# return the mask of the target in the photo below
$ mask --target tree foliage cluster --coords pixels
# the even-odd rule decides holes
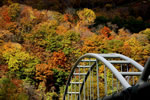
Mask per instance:
[[[19,98],[29,99],[37,97],[43,99],[54,97],[52,98],[57,98],[63,94],[63,89],[62,88],[65,84],[70,71],[73,64],[80,56],[86,53],[120,53],[125,55],[135,60],[143,65],[147,59],[150,54],[150,29],[148,28],[138,33],[131,34],[128,30],[124,28],[116,29],[114,24],[103,25],[90,29],[89,26],[93,25],[96,18],[95,12],[90,9],[86,8],[77,11],[74,9],[70,9],[64,14],[55,11],[45,10],[40,11],[31,7],[17,3],[13,3],[8,6],[5,5],[0,8],[0,41],[0,88],[0,94],[4,94],[0,98],[9,97],[4,95],[14,94],[10,98],[15,100]],[[19,86],[20,91],[15,87]]]

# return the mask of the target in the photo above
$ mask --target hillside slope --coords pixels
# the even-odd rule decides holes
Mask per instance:
[[[107,25],[101,24],[97,27],[93,27],[96,18],[96,14],[93,10],[86,8],[80,10],[78,9],[71,9],[64,13],[59,12],[50,10],[38,10],[29,6],[21,4],[15,3],[10,4],[12,5],[3,5],[0,9],[0,94],[2,94],[0,97],[1,100],[23,100],[21,99],[28,100],[32,99],[37,100],[49,99],[56,98],[54,99],[62,98],[67,79],[71,69],[76,60],[82,55],[86,53],[119,53],[127,56],[133,59],[143,65],[145,64],[145,62],[150,55],[150,28],[145,29],[137,33],[133,33],[128,31],[128,29],[116,27],[118,26],[109,22]],[[93,26],[92,28],[89,27]]]

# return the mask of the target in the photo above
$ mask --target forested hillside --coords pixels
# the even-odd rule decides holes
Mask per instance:
[[[65,84],[66,82],[72,66],[78,58],[82,55],[86,53],[120,53],[125,55],[144,65],[147,59],[150,55],[150,27],[148,27],[148,22],[143,21],[141,16],[136,19],[135,17],[130,17],[129,16],[130,20],[119,19],[118,17],[114,17],[114,19],[110,19],[104,16],[97,18],[97,14],[91,9],[86,8],[80,9],[76,9],[70,8],[66,9],[63,13],[57,11],[49,10],[39,10],[26,5],[21,4],[17,3],[11,3],[11,0],[10,1],[11,4],[2,5],[0,9],[0,100],[53,100],[52,98],[58,99],[62,100],[62,96],[64,91]],[[144,27],[137,32],[136,27],[132,27],[132,25],[138,25],[146,25],[144,26],[136,26],[139,27]],[[123,24],[136,31],[136,33],[134,33],[121,24]],[[32,1],[30,0],[18,0],[21,2],[28,1]],[[98,13],[102,15],[105,13]],[[137,24],[141,22],[143,24]]]
[[[118,28],[120,28],[124,27],[128,29],[132,32],[138,33],[138,32],[143,30],[148,27],[150,27],[150,4],[150,0],[0,0],[0,7],[4,5],[8,5],[8,6],[13,3],[17,3],[24,4],[30,6],[35,9],[41,10],[45,9],[46,10],[56,11],[61,13],[64,14],[68,11],[68,9],[74,9],[78,10],[86,8],[92,9],[95,13],[97,17],[96,18],[96,22],[94,26],[98,26],[100,24],[107,24],[107,22],[110,22],[114,24],[117,24]],[[70,11],[72,12],[72,10],[69,10]]]

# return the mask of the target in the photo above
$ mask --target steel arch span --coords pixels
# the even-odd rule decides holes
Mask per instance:
[[[70,75],[67,82],[66,87],[64,94],[63,100],[100,100],[100,98],[102,98],[107,95],[110,95],[116,92],[118,92],[131,86],[132,85],[136,84],[136,83],[144,68],[139,64],[135,61],[128,57],[121,54],[111,53],[113,54],[103,54],[87,53],[79,58],[76,62],[72,68]]]

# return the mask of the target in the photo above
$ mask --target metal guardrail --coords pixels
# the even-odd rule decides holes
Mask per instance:
[[[150,98],[149,92],[148,92],[150,89],[150,83],[148,82],[150,73],[150,58],[149,58],[146,63],[144,67],[144,69],[141,76],[140,77],[140,78],[137,84],[120,92],[109,96],[106,96],[102,99],[105,100],[142,100],[144,98]]]
[[[112,77],[111,81],[112,87],[111,85],[112,91],[116,88],[113,87],[117,87],[116,91],[118,91],[119,84],[125,89],[131,86],[129,80],[132,77],[133,84],[135,84],[134,81],[134,76],[139,76],[143,70],[144,69],[143,66],[142,66],[133,60],[123,55],[114,53],[112,54],[103,54],[87,53],[79,58],[76,62],[72,69],[66,85],[66,88],[64,94],[63,100],[94,100],[94,98],[100,98],[102,89],[101,91],[99,84],[101,84],[101,80],[103,82],[104,86],[104,90],[103,90],[105,95],[108,95],[108,81],[110,81],[111,80],[107,80],[107,71],[110,70]],[[99,69],[102,65],[102,64],[104,65],[104,69],[103,76],[104,78],[100,80],[100,76]],[[131,65],[138,70],[140,70],[137,72],[129,72],[129,64]],[[118,70],[115,66],[116,64],[120,65],[120,70]],[[94,81],[93,77],[96,77],[96,81]],[[111,59],[120,59],[118,60],[109,60]],[[94,89],[95,84],[96,82],[96,89]],[[122,67],[126,65],[126,68]],[[97,92],[95,96],[95,91]],[[83,64],[85,65],[80,65]],[[88,79],[89,77],[89,81]],[[115,83],[116,82],[118,83]]]

